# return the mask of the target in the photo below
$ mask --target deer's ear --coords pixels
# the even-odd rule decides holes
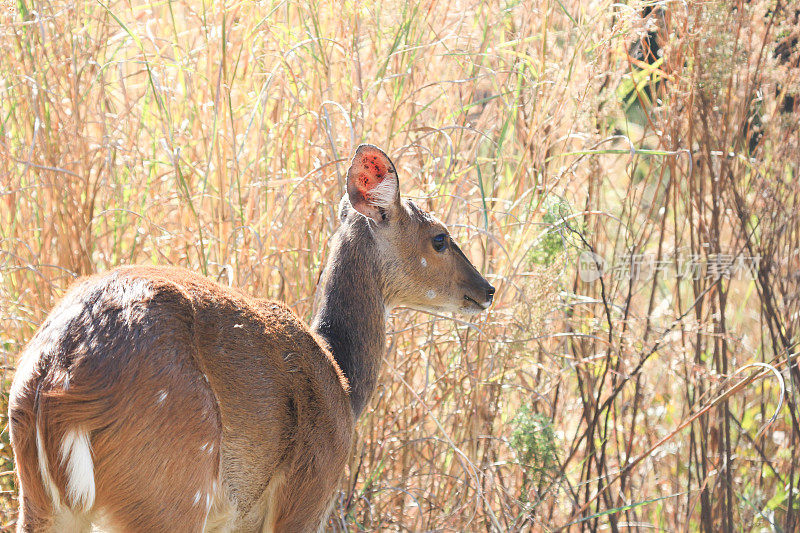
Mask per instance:
[[[385,153],[375,146],[367,144],[362,144],[357,148],[347,175],[347,190],[350,202],[353,208],[363,215],[378,221],[385,221],[400,205],[399,182],[394,165]]]

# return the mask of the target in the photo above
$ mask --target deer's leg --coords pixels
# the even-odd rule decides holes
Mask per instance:
[[[14,450],[16,468],[19,481],[19,507],[16,528],[17,532],[37,532],[68,533],[89,532],[91,525],[86,515],[81,512],[76,512],[64,505],[63,497],[64,492],[57,482],[60,465],[53,462],[52,443],[44,439],[46,421],[38,414],[41,410],[36,401],[37,391],[40,385],[38,379],[34,378],[26,384],[17,388],[10,398],[9,417],[9,426],[11,442]]]
[[[72,368],[69,387],[49,392],[52,399],[43,411],[48,421],[54,449],[62,451],[57,468],[53,469],[57,485],[70,508],[82,508],[83,514],[110,530],[145,532],[197,532],[202,530],[211,505],[218,475],[221,429],[216,399],[202,372],[194,361],[190,328],[171,314],[165,314],[147,331],[123,331],[115,337],[130,347],[112,345],[106,352],[82,359]],[[68,496],[77,486],[80,498]],[[132,343],[126,338],[143,338],[139,343]]]
[[[92,442],[97,460],[97,508],[108,515],[109,524],[123,531],[151,532],[202,532],[213,501],[218,478],[221,430],[215,398],[203,375],[194,365],[186,348],[180,343],[171,346],[167,342],[163,347],[163,352],[174,354],[169,364],[152,369],[140,368],[136,387],[126,391],[119,390],[119,403],[127,412],[118,417],[121,423],[97,432]]]
[[[113,530],[145,532],[202,532],[213,502],[219,463],[219,431],[215,416],[205,415],[209,404],[187,392],[181,394],[173,390],[175,406],[168,406],[169,396],[161,400],[157,395],[152,402],[163,413],[147,413],[137,420],[129,420],[124,430],[97,436],[95,448],[99,459],[97,466],[97,511]]]
[[[332,509],[333,499],[341,471],[337,469],[326,471],[315,468],[302,467],[293,472],[288,473],[283,484],[276,491],[273,511],[271,515],[274,519],[274,533],[301,533],[322,531]]]
[[[39,459],[45,455],[38,453],[35,410],[34,403],[35,387],[29,387],[26,393],[11,398],[9,413],[9,421],[10,437],[14,452],[19,484],[19,512],[17,524],[17,532],[29,532],[48,531],[53,528],[54,516],[54,504],[51,493],[47,492],[50,487],[45,487],[45,479],[50,480],[50,473],[39,464]]]
[[[44,488],[37,467],[37,463],[21,462],[17,459],[17,467],[20,484],[19,493],[19,514],[16,528],[18,533],[27,532],[33,532],[48,531],[52,528],[54,519],[52,502],[45,495]],[[12,438],[15,453],[19,456],[21,451],[33,453],[35,458],[35,448],[24,446],[19,439]]]

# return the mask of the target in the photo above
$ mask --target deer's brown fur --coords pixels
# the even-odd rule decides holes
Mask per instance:
[[[429,310],[479,311],[490,304],[493,290],[451,241],[445,254],[430,247],[431,237],[447,230],[436,219],[400,197],[396,173],[390,160],[379,149],[365,144],[356,151],[341,209],[342,226],[333,239],[311,329],[282,303],[256,299],[181,268],[125,267],[77,282],[55,308],[24,351],[10,396],[10,427],[20,483],[19,531],[88,530],[91,524],[118,531],[313,531],[323,524],[349,454],[354,425],[376,385],[385,339],[385,313],[399,304]]]

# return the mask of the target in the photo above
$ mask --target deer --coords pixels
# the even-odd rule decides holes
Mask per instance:
[[[121,531],[150,532],[251,531],[300,532],[323,530],[333,507],[337,488],[350,455],[356,424],[376,388],[385,349],[388,313],[398,306],[435,313],[479,313],[491,306],[495,290],[454,243],[445,224],[410,200],[401,198],[397,170],[387,155],[374,145],[358,146],[346,175],[346,191],[339,205],[339,226],[329,242],[328,257],[318,285],[311,323],[307,326],[285,303],[258,299],[189,270],[170,266],[123,266],[76,281],[56,305],[23,350],[10,391],[9,427],[20,489],[17,531]]]

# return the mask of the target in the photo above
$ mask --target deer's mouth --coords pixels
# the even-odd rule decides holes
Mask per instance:
[[[468,295],[464,295],[464,300],[470,304],[470,306],[479,310],[483,310],[487,309],[489,305],[485,305],[478,302],[469,296]]]

